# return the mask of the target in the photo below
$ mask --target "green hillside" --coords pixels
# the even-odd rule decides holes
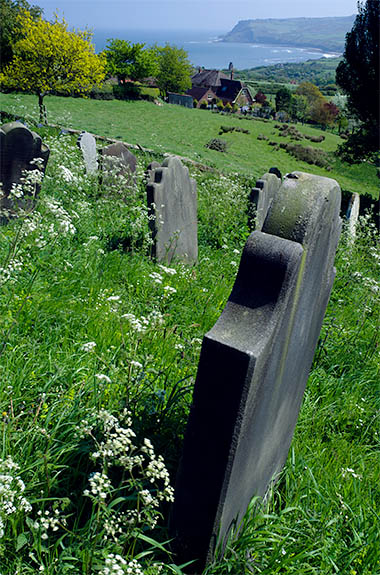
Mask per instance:
[[[350,166],[339,161],[333,153],[342,141],[338,135],[298,124],[297,128],[301,134],[311,136],[325,135],[322,143],[311,143],[307,138],[298,143],[327,153],[327,167],[321,167],[298,160],[279,147],[280,143],[291,142],[289,138],[280,137],[273,121],[241,119],[233,115],[222,115],[205,110],[189,109],[179,106],[165,104],[158,106],[153,103],[141,101],[102,101],[50,96],[46,98],[49,122],[80,130],[86,130],[97,135],[118,139],[150,149],[157,153],[167,152],[180,155],[205,164],[224,172],[244,174],[258,178],[272,166],[277,166],[283,173],[299,170],[335,178],[343,190],[378,195],[378,180],[375,167],[366,163]],[[38,112],[37,97],[30,95],[0,94],[0,109],[37,119]],[[227,142],[227,153],[222,153],[205,147],[211,139],[219,137]],[[249,130],[249,135],[237,130],[219,135],[221,125],[229,127],[237,127]]]
[[[310,47],[320,50],[336,52],[343,52],[346,33],[351,30],[355,15],[344,17],[310,18],[270,19],[259,19],[239,21],[233,29],[222,40],[226,42],[232,42],[278,44],[291,46]]]
[[[327,86],[335,85],[335,77],[336,69],[341,59],[339,58],[322,58],[317,60],[310,60],[300,63],[282,63],[269,66],[262,66],[249,69],[240,70],[235,73],[236,78],[246,81],[265,81],[279,83],[299,83],[305,81],[309,81],[323,89]]]

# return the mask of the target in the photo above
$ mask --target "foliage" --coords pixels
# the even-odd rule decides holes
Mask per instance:
[[[341,59],[342,58],[321,58],[314,60],[309,60],[305,62],[297,63],[284,63],[267,66],[256,67],[249,70],[241,70],[236,72],[236,77],[245,81],[251,81],[260,82],[264,81],[278,83],[288,84],[293,83],[292,90],[296,89],[294,85],[306,81],[311,82],[319,87],[323,92],[326,86],[334,85],[336,69]]]
[[[131,44],[129,41],[117,39],[109,39],[104,53],[107,61],[107,72],[111,75],[116,76],[119,82],[123,82],[127,79],[135,81],[139,81],[150,76],[155,75],[156,67],[154,51],[150,49],[145,49],[145,44],[141,43]]]
[[[303,95],[294,93],[292,96],[291,101],[291,117],[296,121],[301,121],[302,123],[306,120],[307,116],[308,106],[307,98]]]
[[[277,112],[282,110],[287,112],[290,113],[291,109],[291,105],[292,95],[291,91],[287,88],[281,88],[281,89],[277,91],[275,99],[276,110]]]
[[[0,71],[9,64],[13,57],[13,45],[22,38],[23,33],[18,16],[27,11],[35,21],[42,15],[42,9],[35,5],[31,6],[26,0],[0,0]]]
[[[24,36],[14,44],[14,56],[12,61],[0,75],[0,84],[9,87],[22,91],[28,91],[39,95],[40,115],[40,121],[44,120],[43,98],[48,92],[55,90],[69,94],[76,93],[83,95],[89,92],[94,85],[102,82],[104,78],[104,63],[103,58],[95,55],[94,48],[90,41],[91,35],[86,31],[69,32],[66,21],[60,22],[56,16],[54,23],[47,22],[41,18],[35,21],[29,13],[24,13],[17,18]]]
[[[260,104],[265,104],[267,99],[266,95],[260,90],[256,93],[256,94],[254,98],[255,102],[259,103]]]
[[[163,47],[155,47],[154,50],[157,62],[157,70],[156,74],[157,84],[163,97],[168,91],[173,92],[182,93],[191,87],[191,81],[192,67],[188,59],[187,51],[167,44]]]
[[[228,146],[226,141],[219,138],[215,138],[211,140],[206,144],[207,148],[221,152],[226,152],[227,150],[227,146]]]
[[[288,143],[281,143],[279,147],[286,150],[290,154],[299,160],[303,161],[309,164],[313,164],[331,170],[331,161],[328,154],[323,150],[317,149],[313,147],[309,146],[304,146],[300,144]]]
[[[358,13],[351,31],[347,34],[345,49],[342,62],[338,66],[336,74],[336,81],[347,95],[347,103],[350,110],[360,122],[359,128],[351,135],[346,143],[342,145],[340,151],[346,160],[359,162],[368,157],[378,157],[380,144],[379,139],[380,130],[379,109],[380,94],[379,75],[379,60],[380,0],[366,0],[365,4],[358,2]]]

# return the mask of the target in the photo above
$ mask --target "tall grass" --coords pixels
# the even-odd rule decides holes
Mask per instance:
[[[181,573],[167,543],[166,520],[173,482],[189,408],[202,337],[220,315],[233,285],[241,252],[248,233],[245,198],[254,181],[236,174],[220,176],[191,169],[199,188],[199,262],[195,266],[155,264],[149,257],[150,241],[146,216],[144,170],[153,157],[139,154],[136,184],[118,179],[104,190],[96,178],[86,175],[78,147],[70,136],[42,130],[42,136],[52,151],[37,207],[0,228],[0,345],[2,439],[0,461],[0,572],[4,575],[44,572],[50,575],[106,573]],[[286,469],[264,506],[252,505],[238,538],[229,545],[224,557],[208,568],[207,573],[330,573],[373,574],[379,570],[378,414],[379,406],[379,246],[376,232],[365,219],[353,245],[343,235],[337,258],[337,276]]]

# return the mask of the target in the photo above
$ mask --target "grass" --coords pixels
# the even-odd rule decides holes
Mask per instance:
[[[98,135],[115,138],[151,149],[157,153],[168,152],[186,157],[209,165],[227,173],[241,173],[258,178],[272,166],[276,166],[284,173],[296,170],[305,171],[336,179],[344,191],[366,193],[378,197],[379,191],[379,183],[374,166],[363,163],[353,166],[343,164],[332,155],[342,140],[335,134],[324,131],[325,141],[314,146],[331,154],[331,171],[296,160],[285,151],[275,149],[263,141],[256,139],[261,134],[277,142],[289,140],[278,137],[275,122],[269,121],[240,119],[196,109],[190,110],[180,106],[168,105],[158,106],[150,102],[102,101],[67,98],[50,96],[45,98],[48,111],[48,120],[63,126],[86,130]],[[37,112],[37,98],[31,95],[0,95],[0,109],[11,112],[17,109],[19,114],[36,118]],[[249,135],[237,132],[228,133],[224,139],[228,142],[229,148],[226,154],[206,148],[206,144],[218,135],[221,125],[241,127],[250,131]],[[315,128],[298,124],[297,129],[304,134],[319,136],[322,132]],[[304,145],[310,145],[305,139]]]
[[[122,573],[151,575],[181,573],[165,543],[167,506],[160,507],[161,517],[138,493],[147,488],[157,497],[142,469],[131,478],[126,471],[132,455],[148,455],[140,449],[144,438],[150,438],[157,454],[162,454],[173,484],[203,335],[217,320],[231,291],[247,232],[246,196],[254,181],[243,175],[209,173],[190,168],[197,181],[199,209],[199,262],[190,268],[179,263],[161,268],[150,259],[145,202],[144,169],[155,156],[139,153],[136,187],[121,181],[112,191],[102,189],[96,179],[87,175],[74,137],[42,128],[42,139],[50,146],[51,154],[39,202],[31,213],[0,228],[0,307],[1,439],[0,542],[0,572],[4,575],[44,573],[50,575],[105,574],[114,565]],[[259,508],[253,501],[239,536],[228,545],[225,556],[207,569],[207,575],[246,574],[375,575],[380,572],[379,529],[379,385],[380,369],[379,236],[368,219],[362,219],[355,244],[343,232],[336,260],[337,274],[286,467],[267,502]],[[116,451],[110,432],[116,432],[120,438],[130,437],[135,450]],[[244,123],[217,115],[218,123]],[[102,472],[110,481],[94,487]],[[6,505],[13,496],[14,510],[7,514]],[[19,469],[9,468],[9,456]],[[122,414],[127,407],[131,421]],[[141,516],[131,514],[139,506]],[[213,122],[214,115],[201,112]],[[111,430],[106,424],[114,416]]]

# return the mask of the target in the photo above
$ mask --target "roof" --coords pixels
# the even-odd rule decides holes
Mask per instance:
[[[188,90],[187,90],[186,94],[193,97],[195,99],[199,101],[210,91],[213,92],[209,87],[199,86],[195,86]]]
[[[217,90],[217,95],[219,98],[234,101],[241,90],[242,90],[243,86],[242,82],[239,80],[233,80],[221,78],[221,86]]]
[[[217,87],[221,85],[221,80],[229,77],[219,70],[211,70],[203,69],[191,77],[192,85],[193,87],[198,86]]]

